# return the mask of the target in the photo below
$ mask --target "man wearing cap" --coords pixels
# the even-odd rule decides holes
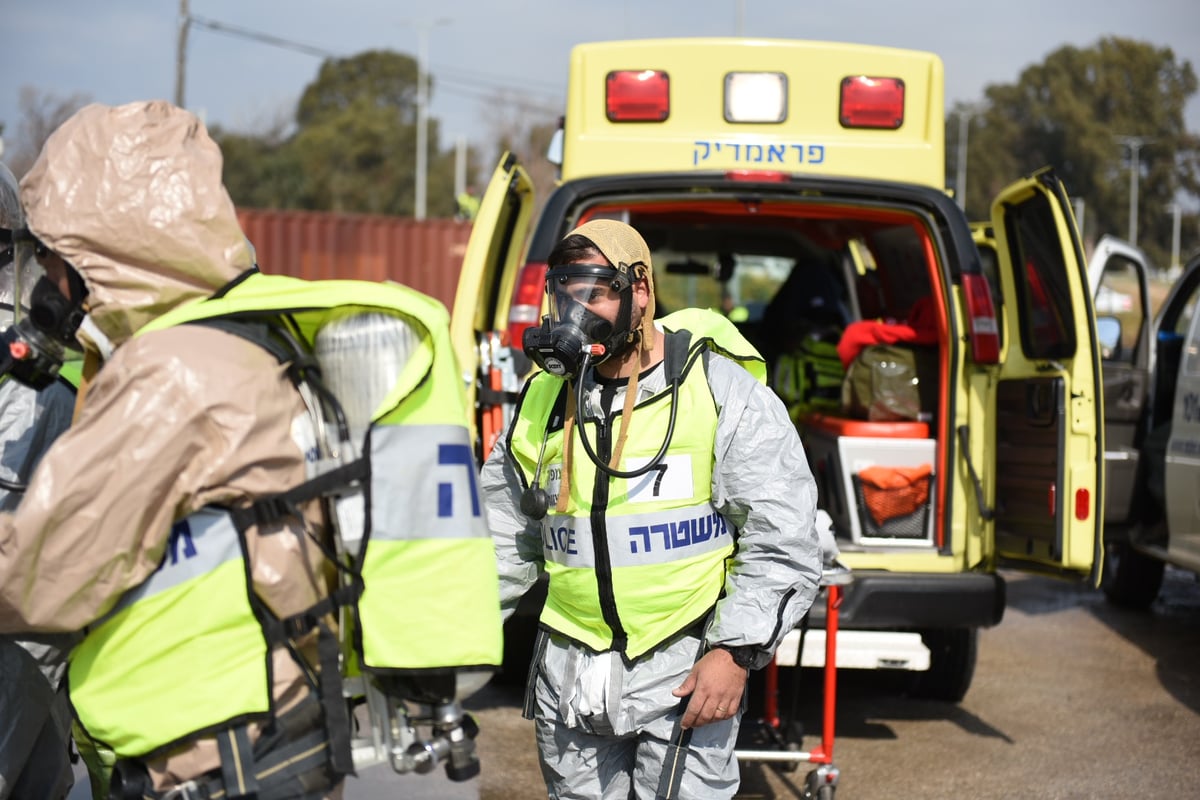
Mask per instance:
[[[817,591],[822,562],[814,526],[816,490],[802,446],[781,402],[764,384],[765,363],[729,321],[716,312],[688,308],[655,323],[652,260],[641,234],[622,222],[594,219],[573,230],[550,252],[547,277],[550,315],[526,335],[524,350],[543,369],[528,380],[511,427],[489,456],[481,480],[499,563],[502,605],[507,615],[543,571],[550,581],[526,693],[525,716],[535,720],[541,767],[551,798],[733,797],[740,783],[735,748],[748,671],[768,665],[778,644],[807,611]]]

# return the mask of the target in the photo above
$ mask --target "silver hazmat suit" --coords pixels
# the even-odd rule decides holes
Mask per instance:
[[[709,353],[709,383],[718,411],[711,502],[737,532],[737,548],[726,576],[724,596],[718,601],[702,645],[753,646],[758,653],[754,668],[766,666],[783,637],[796,626],[816,596],[823,564],[815,528],[816,487],[798,435],[779,399],[737,363]],[[542,771],[552,798],[653,798],[679,711],[679,700],[670,693],[683,682],[703,649],[697,634],[675,638],[628,665],[616,652],[596,653],[553,635],[536,667],[532,689]],[[506,618],[543,571],[541,528],[519,511],[522,484],[501,440],[482,469],[481,482],[498,557],[502,603]],[[680,797],[729,798],[736,792],[740,778],[733,752],[741,714],[693,730]],[[667,388],[662,363],[638,383],[639,402]],[[589,406],[595,407],[599,397],[597,386],[584,382]],[[623,406],[624,388],[612,400],[613,411]],[[575,457],[587,457],[579,447]]]

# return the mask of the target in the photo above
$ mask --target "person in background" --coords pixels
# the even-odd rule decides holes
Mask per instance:
[[[40,798],[59,800],[67,795],[75,782],[70,761],[71,713],[66,693],[67,654],[79,636],[66,632],[55,634],[23,634],[19,637],[0,635],[0,800],[15,798]],[[75,402],[74,388],[64,380],[54,380],[40,392],[7,375],[0,378],[0,511],[11,512],[17,507],[37,463],[53,441],[69,426]],[[37,273],[29,269],[17,280],[14,238],[24,228],[16,180],[7,167],[0,163],[0,329],[13,326],[17,309],[28,313],[28,296]]]
[[[741,780],[734,753],[749,671],[767,666],[780,642],[806,613],[817,591],[823,565],[815,527],[817,490],[796,431],[779,399],[765,385],[765,365],[729,320],[713,310],[686,309],[656,322],[650,250],[636,229],[614,220],[594,220],[575,229],[551,251],[546,281],[552,314],[525,341],[525,350],[542,369],[529,379],[512,424],[482,468],[481,483],[500,568],[502,608],[506,616],[544,571],[550,580],[527,689],[525,716],[535,720],[542,774],[553,798],[731,798]]]
[[[81,343],[87,353],[77,418],[43,456],[17,509],[0,515],[0,633],[87,631],[71,655],[68,671],[72,704],[92,736],[118,752],[111,790],[117,797],[201,796],[299,798],[337,796],[342,773],[332,765],[330,705],[320,703],[321,647],[329,620],[318,616],[269,636],[257,619],[285,619],[315,607],[330,591],[327,515],[317,502],[304,502],[291,516],[251,526],[242,539],[224,511],[303,483],[312,434],[305,402],[274,355],[241,337],[204,325],[181,325],[136,336],[145,325],[171,310],[222,293],[255,271],[250,250],[221,181],[222,155],[196,116],[162,101],[111,107],[93,103],[75,114],[53,133],[20,187],[25,220],[43,274],[30,300],[42,334],[63,345]],[[148,664],[150,651],[167,660],[193,640],[205,642],[203,657]]]
[[[480,206],[480,198],[476,195],[476,190],[474,186],[467,186],[464,191],[459,193],[456,197],[457,211],[457,218],[463,221],[472,222],[477,214]]]

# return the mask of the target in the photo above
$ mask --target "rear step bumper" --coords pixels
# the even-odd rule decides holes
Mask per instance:
[[[999,575],[982,573],[950,574],[904,573],[856,570],[851,573],[852,581],[846,586],[839,612],[839,626],[847,628],[872,629],[896,629],[986,627],[998,624],[1003,617],[1006,594],[1004,581]],[[812,625],[823,628],[826,605],[819,600],[812,607]]]

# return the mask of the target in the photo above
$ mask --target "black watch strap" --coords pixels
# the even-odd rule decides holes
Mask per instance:
[[[725,650],[730,653],[735,664],[748,670],[752,669],[757,657],[758,652],[758,648],[751,646],[739,646],[717,645],[714,647]]]

